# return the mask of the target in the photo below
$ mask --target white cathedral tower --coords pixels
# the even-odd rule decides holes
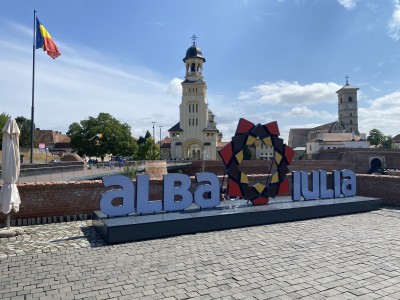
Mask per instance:
[[[169,130],[171,145],[171,159],[208,159],[213,160],[217,159],[217,153],[218,130],[214,121],[214,115],[208,107],[206,99],[206,91],[207,87],[203,75],[203,65],[206,61],[202,54],[201,50],[196,44],[197,37],[193,34],[193,45],[189,47],[183,60],[186,69],[185,80],[181,83],[182,87],[182,101],[179,107],[180,111],[180,121]]]

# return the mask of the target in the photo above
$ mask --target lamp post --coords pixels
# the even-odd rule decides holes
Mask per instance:
[[[162,126],[161,125],[159,126],[160,132],[160,137],[159,141],[160,151],[160,161],[162,159],[161,150],[161,132]]]
[[[152,122],[153,134],[153,140],[155,144],[155,133],[154,128],[155,122]]]

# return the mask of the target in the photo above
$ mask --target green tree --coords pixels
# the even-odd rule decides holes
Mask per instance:
[[[2,147],[2,140],[3,134],[2,130],[4,127],[8,119],[12,117],[11,116],[3,112],[4,113],[0,114],[0,147]]]
[[[112,154],[116,156],[136,156],[137,146],[131,135],[131,128],[128,124],[120,122],[107,113],[100,113],[97,118],[89,117],[89,119],[80,121],[80,123],[75,122],[70,125],[67,134],[71,139],[71,148],[80,155],[95,156],[99,156],[103,160],[106,154]]]
[[[144,143],[145,143],[148,138],[151,138],[151,135],[149,131],[147,130],[145,135],[144,137],[142,136],[139,137],[138,142],[137,142],[139,146]]]
[[[22,116],[19,116],[15,118],[15,119],[17,123],[20,130],[19,145],[24,148],[30,148],[31,142],[31,120],[26,118]],[[35,140],[33,145],[38,145],[36,144],[35,144]]]
[[[391,136],[389,135],[387,136],[383,134],[380,130],[376,129],[372,129],[369,133],[369,135],[367,139],[370,143],[370,144],[375,146],[377,147],[388,148],[392,148],[393,144],[393,141]]]
[[[389,136],[385,136],[385,138],[382,142],[381,144],[383,148],[393,148],[393,140],[392,136],[388,135]]]
[[[138,142],[138,150],[137,159],[140,160],[155,160],[159,159],[160,155],[160,151],[159,147],[160,146],[155,144],[153,138],[146,133],[147,138],[141,137],[139,137]]]

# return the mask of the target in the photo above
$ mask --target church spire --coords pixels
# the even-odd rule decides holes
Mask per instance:
[[[198,38],[194,33],[191,37],[191,38],[193,41],[193,45],[196,45],[196,41]]]

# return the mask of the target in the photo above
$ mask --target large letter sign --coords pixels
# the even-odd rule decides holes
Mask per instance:
[[[281,195],[286,195],[289,191],[289,181],[286,176],[289,171],[289,167],[296,153],[279,138],[280,132],[276,121],[265,124],[255,124],[245,119],[240,118],[233,140],[218,151],[225,168],[225,173],[228,177],[225,195],[240,197],[250,202],[254,205],[268,204],[270,198]],[[113,186],[117,187],[105,193],[100,200],[100,209],[109,217],[124,216],[134,213],[140,214],[147,213],[154,213],[164,211],[181,211],[191,207],[193,203],[202,208],[211,208],[220,205],[220,183],[217,175],[207,172],[202,172],[195,175],[197,185],[193,192],[191,178],[184,174],[164,174],[163,179],[163,199],[149,200],[149,190],[150,180],[148,175],[137,175],[136,187],[131,179],[120,175],[107,176],[103,180],[105,187]],[[306,171],[292,172],[292,201],[302,200],[328,199],[356,196],[356,176],[352,170],[332,171],[332,182],[328,182],[327,171],[312,171],[310,176]],[[257,140],[273,149],[273,158],[266,174],[266,180],[260,183],[251,184],[248,176],[240,168],[244,158],[244,147],[254,144]],[[116,199],[123,201],[114,201]]]
[[[311,174],[312,182],[310,191],[309,186],[310,186],[308,173],[303,171],[298,172],[296,171],[292,172],[292,201],[299,201],[302,197],[306,200],[310,200],[332,198],[337,198],[341,196],[347,197],[356,196],[356,176],[352,170],[344,170],[340,171],[332,171],[332,183],[333,189],[327,189],[327,171],[313,171]]]
[[[194,202],[199,206],[203,208],[216,207],[220,202],[220,195],[219,182],[218,177],[212,173],[204,172],[202,173],[196,174],[196,178],[198,182],[209,182],[209,184],[199,185],[194,195]],[[205,194],[210,194],[210,198],[204,198]]]
[[[217,206],[220,202],[219,193],[219,182],[218,178],[215,174],[206,172],[196,174],[196,182],[200,183],[193,196],[190,190],[191,185],[191,181],[190,177],[184,174],[168,174],[164,175],[164,195],[163,200],[149,200],[149,176],[145,174],[137,175],[136,191],[135,195],[135,186],[130,178],[120,175],[107,176],[103,178],[103,183],[105,187],[114,186],[119,186],[119,189],[113,189],[104,193],[100,201],[100,208],[108,217],[125,216],[135,212],[139,214],[146,213],[166,211],[177,211],[186,209],[194,202],[201,208],[208,208]],[[113,200],[117,198],[122,198],[122,205],[114,205]]]
[[[142,175],[137,175],[137,179],[136,210],[137,213],[142,213],[157,212],[162,210],[162,200],[157,200],[149,201],[149,175],[145,174],[140,174]]]
[[[164,203],[163,210],[168,211],[172,211],[183,210],[187,208],[192,204],[193,200],[193,194],[189,191],[191,184],[191,180],[187,175],[183,174],[168,174],[164,176]],[[180,200],[175,202],[175,196],[179,196]],[[175,186],[175,183],[179,183],[178,186]]]
[[[100,208],[103,212],[109,216],[120,216],[127,215],[134,211],[135,207],[134,200],[134,185],[131,179],[127,177],[118,175],[113,175],[103,178],[103,183],[105,187],[114,186],[120,186],[122,189],[116,189],[108,191],[104,194],[100,200]],[[122,198],[122,205],[116,206],[113,205],[112,202],[114,198]]]

